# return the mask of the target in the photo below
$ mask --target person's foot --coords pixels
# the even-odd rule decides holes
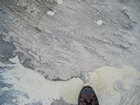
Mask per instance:
[[[84,87],[83,87],[79,95],[78,101],[78,105],[99,105],[98,100],[94,91],[90,86],[86,86]]]

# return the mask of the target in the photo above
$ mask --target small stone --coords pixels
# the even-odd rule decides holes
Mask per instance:
[[[85,83],[89,82],[89,78],[90,79],[88,74],[85,72],[81,72],[81,77],[80,75],[81,80]]]
[[[107,42],[107,40],[105,39],[102,41]]]
[[[15,98],[14,100],[13,98],[12,102],[16,102]]]
[[[54,14],[54,12],[52,11],[48,11],[47,14],[51,16],[55,15]]]
[[[117,91],[121,91],[125,90],[124,87],[124,83],[120,80],[119,80],[114,83],[114,87]]]
[[[59,4],[62,4],[63,2],[63,0],[57,0],[58,5]]]
[[[98,20],[96,23],[99,25],[100,25],[104,22],[102,20]]]

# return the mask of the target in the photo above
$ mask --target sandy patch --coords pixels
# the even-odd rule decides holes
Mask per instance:
[[[30,103],[39,102],[43,104],[44,105],[50,105],[54,100],[58,100],[61,98],[68,103],[75,104],[77,104],[77,101],[79,93],[81,89],[84,85],[88,85],[92,86],[96,93],[99,99],[99,101],[101,105],[105,105],[109,104],[114,105],[119,104],[120,100],[121,100],[122,94],[121,92],[126,92],[126,91],[131,89],[131,86],[136,84],[140,76],[140,73],[136,70],[130,66],[128,65],[123,66],[123,68],[109,67],[107,66],[98,68],[96,71],[88,73],[90,79],[89,82],[85,83],[80,79],[78,78],[73,78],[67,81],[51,81],[47,80],[40,74],[35,71],[25,68],[20,64],[18,59],[16,56],[15,58],[10,61],[17,63],[14,65],[7,65],[13,68],[11,69],[13,70],[6,70],[8,71],[2,73],[2,75],[5,79],[4,82],[9,84],[13,84],[12,88],[28,95],[29,98],[24,97],[20,94],[17,98],[13,99],[13,102],[15,102],[21,105],[29,104]],[[3,92],[5,88],[6,87],[3,87]],[[135,91],[135,89],[132,90]],[[136,95],[139,96],[139,94]]]

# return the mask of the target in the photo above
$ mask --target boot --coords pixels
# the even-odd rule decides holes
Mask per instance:
[[[78,105],[99,105],[99,103],[96,95],[93,89],[89,86],[84,86],[86,87],[83,87],[79,95],[78,101]]]

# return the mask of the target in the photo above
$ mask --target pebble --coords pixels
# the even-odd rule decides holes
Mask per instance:
[[[52,11],[47,11],[47,14],[51,16],[55,15],[54,14],[54,12]]]
[[[99,25],[100,25],[104,22],[102,20],[98,20],[96,23]]]
[[[57,0],[58,5],[59,4],[62,4],[63,2],[63,0]]]

